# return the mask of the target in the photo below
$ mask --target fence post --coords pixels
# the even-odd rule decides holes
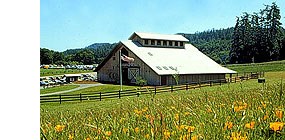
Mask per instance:
[[[102,96],[100,91],[100,100],[100,102],[102,98],[101,97]]]
[[[199,88],[201,88],[201,84],[199,80],[199,84],[198,82],[199,86]]]
[[[210,86],[212,86],[212,81],[210,81]]]
[[[235,84],[236,82],[236,76],[235,78]]]
[[[139,92],[137,92],[137,97],[139,97]]]
[[[186,85],[186,90],[188,90],[188,82]]]
[[[156,94],[156,86],[154,86],[155,90],[155,96]]]
[[[82,102],[82,94],[80,92],[80,102]]]
[[[120,100],[121,93],[120,89],[119,92],[119,98]]]
[[[220,87],[222,84],[221,85],[222,81],[220,78],[219,82],[220,80]]]
[[[171,92],[173,92],[173,85],[171,85]]]
[[[61,93],[59,96],[60,100],[60,105],[61,103]]]

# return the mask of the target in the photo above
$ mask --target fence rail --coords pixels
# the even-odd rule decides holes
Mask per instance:
[[[221,85],[227,83],[233,83],[243,81],[243,80],[256,79],[259,77],[264,77],[264,72],[260,72],[256,73],[243,73],[245,74],[239,76],[238,73],[235,77],[231,77],[224,79],[220,79],[204,81],[189,83],[182,85],[160,86],[151,86],[133,89],[126,90],[122,91],[115,91],[101,92],[89,93],[81,94],[83,93],[67,95],[65,94],[54,95],[40,96],[40,103],[57,102],[61,103],[64,102],[80,101],[80,102],[88,100],[99,100],[111,98],[118,98],[130,96],[135,96],[139,97],[140,95],[147,94],[157,94],[167,92],[172,92],[182,90],[187,90],[204,87],[209,86]]]

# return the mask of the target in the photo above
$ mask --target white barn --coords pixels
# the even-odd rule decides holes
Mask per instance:
[[[201,52],[195,47],[188,42],[190,41],[181,35],[171,35],[147,33],[134,32],[129,38],[128,40],[119,42],[118,44],[95,70],[98,75],[98,81],[107,82],[119,83],[120,72],[119,71],[119,60],[120,62],[119,50],[121,50],[122,54],[134,59],[134,61],[130,63],[122,61],[122,75],[124,84],[135,83],[138,76],[139,76],[146,80],[148,85],[171,85],[176,84],[175,80],[173,77],[174,73],[179,75],[179,84],[198,82],[210,80],[224,79],[226,74],[230,74],[237,73],[234,71],[221,66]]]

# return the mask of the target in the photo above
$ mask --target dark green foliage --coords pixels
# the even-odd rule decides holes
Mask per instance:
[[[70,64],[72,65],[77,64],[82,64],[86,65],[97,64],[101,63],[103,60],[116,45],[117,43],[112,44],[106,43],[95,43],[91,45],[84,48],[78,49],[69,49],[63,52],[58,52],[44,48],[40,48],[41,53],[40,51],[41,64],[55,64],[59,65],[61,64],[65,65]]]
[[[231,45],[232,36],[234,27],[230,27],[232,28],[222,29],[217,30],[213,29],[208,31],[200,32],[198,32],[194,34],[188,34],[178,33],[186,37],[189,41],[192,44],[196,47],[202,52],[218,63],[224,64],[229,62],[229,52]]]
[[[237,17],[236,25],[235,25],[233,37],[232,46],[230,52],[230,63],[242,63],[261,62],[279,60],[284,58],[283,56],[284,44],[282,44],[282,40],[284,37],[284,30],[281,26],[280,18],[281,20],[280,10],[278,6],[273,2],[271,6],[267,5],[265,9],[261,10],[259,13],[255,13],[252,15],[245,13],[240,17]]]

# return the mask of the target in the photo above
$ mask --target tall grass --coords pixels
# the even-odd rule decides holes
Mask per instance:
[[[132,97],[106,101],[98,102],[68,103],[60,105],[56,104],[47,104],[41,105],[41,125],[42,137],[49,139],[83,139],[87,140],[100,139],[285,139],[285,132],[284,128],[278,127],[284,125],[285,119],[284,115],[285,95],[285,84],[278,78],[270,78],[268,73],[265,87],[254,80],[232,84],[228,84],[220,86],[208,87],[199,89],[154,95],[148,95],[137,97]],[[275,73],[271,76],[279,74]]]

